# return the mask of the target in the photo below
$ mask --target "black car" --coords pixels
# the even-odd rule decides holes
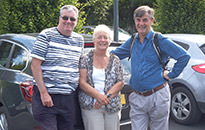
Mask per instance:
[[[31,60],[32,59],[30,55],[31,53],[32,47],[36,39],[36,34],[2,34],[0,37],[0,130],[39,130],[40,128],[37,122],[33,119],[31,107],[32,98],[33,90],[33,80],[32,73],[30,68]],[[125,85],[122,91],[122,110],[121,125],[125,125],[130,124],[129,113],[128,96],[132,91],[128,85],[130,74],[130,63],[126,60],[121,60],[124,67]],[[83,126],[79,106],[79,104],[76,104],[76,110],[77,110],[76,114],[77,118],[76,119],[76,124],[75,126],[76,130],[83,130]],[[85,48],[89,48],[93,48],[93,45],[92,41],[86,42],[85,40]],[[119,43],[111,43],[113,47],[119,45]],[[84,50],[90,50],[86,49]],[[76,98],[77,101],[77,95]]]

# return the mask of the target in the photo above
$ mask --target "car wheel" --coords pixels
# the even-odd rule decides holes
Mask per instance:
[[[8,125],[6,117],[4,113],[0,113],[0,130],[8,130]]]
[[[175,87],[172,92],[171,109],[171,115],[172,119],[173,119],[177,122],[181,124],[193,124],[199,121],[201,117],[202,114],[201,113],[194,98],[192,94],[189,90],[184,87]]]

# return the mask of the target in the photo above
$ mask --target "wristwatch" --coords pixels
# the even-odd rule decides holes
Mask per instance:
[[[107,98],[110,98],[112,95],[113,94],[107,94]]]

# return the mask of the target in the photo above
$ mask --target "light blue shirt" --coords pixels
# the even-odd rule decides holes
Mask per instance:
[[[146,36],[144,39],[143,44],[141,44],[137,37],[134,42],[134,43],[131,56],[131,73],[130,86],[137,91],[146,91],[154,88],[162,84],[166,81],[163,77],[163,69],[161,65],[160,61],[155,50],[153,46],[152,39],[154,31],[152,29]],[[188,62],[190,58],[190,55],[181,47],[175,44],[175,43],[168,39],[164,37],[160,33],[159,38],[159,44],[164,64],[169,56],[173,58],[177,61],[174,66],[172,70],[168,75],[170,78],[174,78],[178,76],[182,71]],[[115,54],[121,59],[123,59],[130,56],[131,37],[123,44],[115,50],[111,52]]]

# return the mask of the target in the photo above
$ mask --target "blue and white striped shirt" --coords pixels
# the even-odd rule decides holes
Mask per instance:
[[[78,70],[79,60],[83,50],[84,45],[83,38],[82,36],[74,32],[72,32],[71,36],[65,36],[60,33],[57,29],[57,27],[52,27],[54,28],[49,28],[42,31],[37,38],[37,39],[34,45],[31,56],[41,60],[43,60],[41,67],[43,73],[43,77],[45,85],[47,89],[50,94],[68,94],[72,93],[76,89],[78,85],[79,75],[79,68]]]

